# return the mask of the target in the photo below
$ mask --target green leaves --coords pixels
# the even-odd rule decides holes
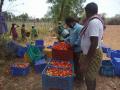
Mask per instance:
[[[68,16],[72,16],[77,17],[75,16],[80,16],[83,11],[83,3],[87,0],[49,0],[46,2],[52,4],[50,11],[48,12],[50,17],[51,15],[53,18],[57,18],[58,20],[62,20],[66,17]]]

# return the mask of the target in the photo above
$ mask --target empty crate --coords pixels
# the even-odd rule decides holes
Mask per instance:
[[[120,76],[120,58],[113,58],[112,61],[113,65],[115,68],[115,74],[118,76]]]
[[[109,60],[103,60],[101,64],[100,70],[100,74],[106,76],[115,76],[115,72],[114,67],[111,61]]]

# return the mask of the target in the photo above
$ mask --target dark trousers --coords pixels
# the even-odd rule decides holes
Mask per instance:
[[[74,61],[73,59],[74,67],[74,71],[77,77],[78,73],[79,75],[79,71],[80,65],[79,64],[80,52],[74,52]]]

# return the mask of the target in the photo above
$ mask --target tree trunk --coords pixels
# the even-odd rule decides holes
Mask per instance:
[[[5,0],[1,0],[0,5],[0,14],[2,12],[2,8],[4,1]]]
[[[63,18],[64,9],[66,0],[62,0],[61,8],[60,15],[58,18],[58,19],[60,22]]]

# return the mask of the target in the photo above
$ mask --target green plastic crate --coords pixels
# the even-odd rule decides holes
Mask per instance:
[[[31,60],[33,62],[34,62],[41,59],[42,55],[42,52],[40,52],[39,48],[35,46],[31,45],[28,47],[27,54]]]

